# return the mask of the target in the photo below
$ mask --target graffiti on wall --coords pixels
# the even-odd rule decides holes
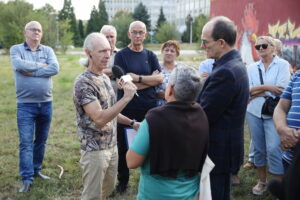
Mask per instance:
[[[270,25],[268,25],[269,34],[273,37],[276,38],[280,39],[283,43],[284,45],[282,49],[282,53],[283,53],[282,57],[287,60],[288,60],[292,67],[297,68],[295,67],[300,68],[300,27],[296,27],[294,23],[289,20],[287,20],[287,21],[281,24],[280,24],[279,20],[276,24]]]
[[[289,61],[292,66],[300,68],[300,27],[296,27],[295,23],[289,20],[281,24],[279,20],[274,24],[269,24],[268,27],[259,27],[259,21],[256,15],[256,11],[254,7],[254,3],[248,3],[245,7],[243,16],[242,21],[242,29],[238,35],[239,47],[241,55],[243,60],[247,65],[253,63],[259,59],[255,50],[254,46],[258,35],[269,35],[282,41],[284,45],[282,49],[282,57],[288,61]]]

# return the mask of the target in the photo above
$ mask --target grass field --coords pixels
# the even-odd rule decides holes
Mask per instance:
[[[71,200],[79,199],[82,190],[81,175],[79,164],[79,143],[76,131],[75,113],[72,101],[72,92],[73,82],[76,76],[85,69],[78,64],[79,55],[59,55],[60,73],[53,78],[54,86],[54,102],[53,106],[54,108],[52,125],[48,140],[45,159],[42,172],[52,177],[50,181],[35,180],[34,184],[30,192],[25,194],[21,194],[17,192],[20,185],[20,179],[18,171],[18,136],[16,122],[16,110],[14,80],[8,56],[4,55],[0,55],[0,93],[1,97],[0,102],[0,191],[0,200]],[[232,198],[238,200],[270,200],[274,199],[269,194],[259,197],[253,196],[250,192],[257,179],[255,171],[241,169],[239,176],[241,180],[241,185],[233,187]],[[131,200],[135,198],[139,176],[139,170],[131,170],[130,188],[127,193],[121,196],[113,194],[111,199],[120,200]],[[205,57],[201,54],[197,55],[186,55],[179,58],[180,61],[195,66]],[[57,165],[63,166],[65,171],[61,179],[58,178],[60,171]],[[246,138],[245,150],[248,150],[248,132],[246,129],[245,134]]]

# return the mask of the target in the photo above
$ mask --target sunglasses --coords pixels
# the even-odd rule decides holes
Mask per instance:
[[[267,49],[268,48],[268,44],[262,44],[258,45],[255,45],[255,49],[258,50],[260,50],[262,48],[263,49]]]

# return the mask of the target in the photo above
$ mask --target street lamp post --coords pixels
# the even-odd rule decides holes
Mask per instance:
[[[193,33],[192,27],[193,19],[190,13],[187,17],[187,22],[189,23],[190,27],[190,44],[192,44],[192,31]]]

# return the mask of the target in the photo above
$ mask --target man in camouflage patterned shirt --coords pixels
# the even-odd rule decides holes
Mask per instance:
[[[87,66],[87,70],[77,77],[74,84],[73,98],[77,113],[77,124],[80,137],[81,147],[81,157],[80,162],[82,170],[83,187],[82,200],[97,199],[106,199],[113,190],[116,182],[118,163],[118,154],[116,136],[116,130],[117,122],[127,125],[131,125],[134,129],[138,129],[139,124],[121,114],[119,114],[132,98],[136,90],[136,86],[131,82],[126,82],[123,86],[124,94],[123,98],[116,102],[114,92],[108,76],[102,72],[108,65],[111,53],[111,48],[109,42],[102,33],[91,33],[86,38],[84,44],[84,50],[88,57],[88,60],[81,60],[83,65]]]

